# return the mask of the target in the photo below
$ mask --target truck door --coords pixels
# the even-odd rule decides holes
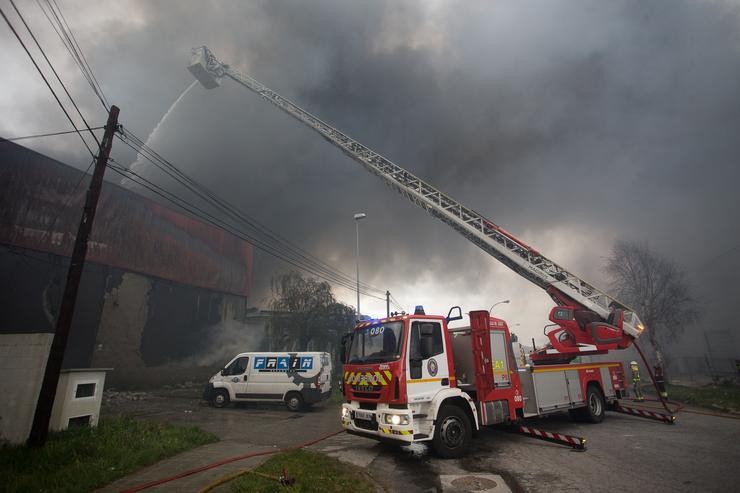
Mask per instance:
[[[228,386],[231,391],[230,393],[237,399],[243,399],[248,397],[247,391],[248,383],[248,379],[249,357],[245,356],[237,358],[224,369],[223,378],[224,384]]]
[[[419,320],[411,322],[411,330],[409,331],[408,356],[406,375],[408,398],[409,403],[429,401],[443,388],[449,387],[449,370],[441,322],[429,320]]]

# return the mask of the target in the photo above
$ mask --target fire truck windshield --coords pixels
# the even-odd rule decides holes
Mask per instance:
[[[378,363],[394,361],[400,358],[401,353],[403,330],[403,322],[399,321],[383,324],[376,324],[356,330],[354,334],[348,360],[348,364]]]

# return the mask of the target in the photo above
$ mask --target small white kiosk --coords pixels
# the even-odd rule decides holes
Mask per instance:
[[[83,368],[81,369],[65,369],[61,370],[50,422],[50,430],[62,430],[67,428],[71,425],[97,426],[101,407],[106,372],[111,371],[113,368]]]

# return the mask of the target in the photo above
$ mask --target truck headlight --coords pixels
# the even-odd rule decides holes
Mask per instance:
[[[384,420],[386,424],[397,425],[409,425],[409,419],[407,415],[389,414],[384,414]]]
[[[342,418],[346,418],[348,417],[350,413],[348,408],[344,407],[342,407],[341,412],[341,416]]]

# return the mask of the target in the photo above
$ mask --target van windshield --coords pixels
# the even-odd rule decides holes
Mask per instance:
[[[403,322],[400,321],[383,324],[375,324],[355,331],[353,337],[348,360],[348,364],[376,363],[394,361],[400,358],[402,344],[403,328]]]

